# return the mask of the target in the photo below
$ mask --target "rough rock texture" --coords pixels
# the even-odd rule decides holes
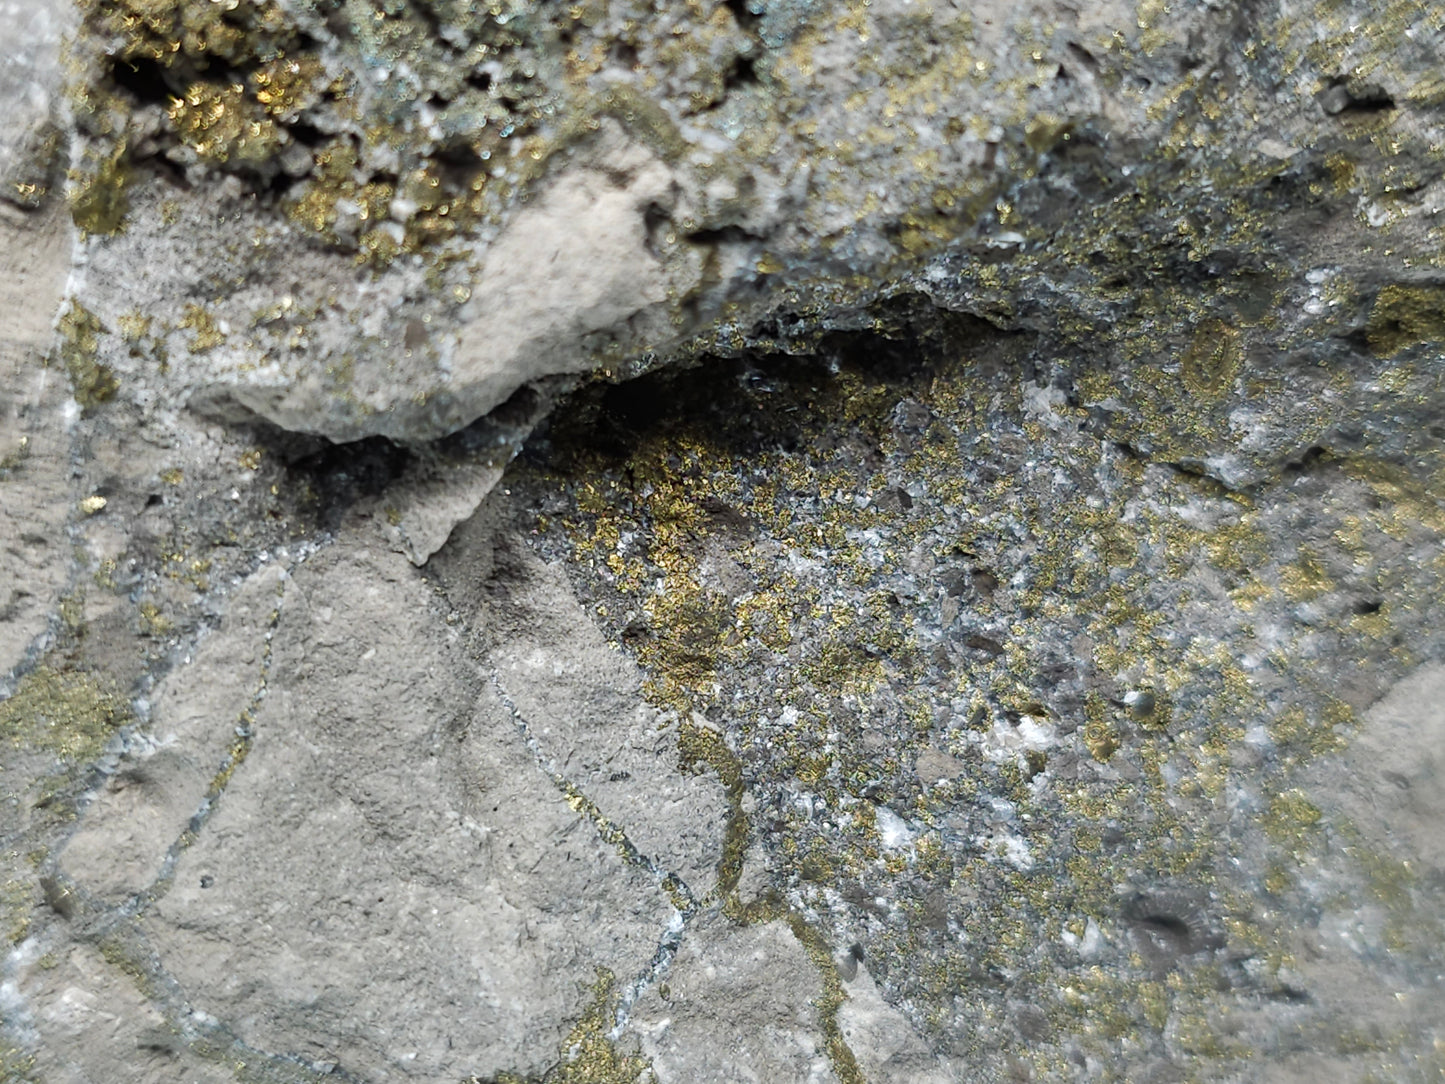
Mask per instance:
[[[962,360],[955,337],[852,339],[831,365],[796,360],[741,363],[732,371],[662,375],[595,397],[553,428],[516,479],[545,554],[570,554],[578,587],[649,673],[648,695],[719,728],[752,802],[734,811],[788,912],[819,924],[843,974],[859,963],[958,1075],[1219,1079],[1260,1058],[1277,1068],[1321,1057],[1326,1075],[1435,1072],[1440,932],[1432,744],[1439,705],[1402,691],[1371,705],[1439,653],[1440,525],[1434,498],[1413,495],[1407,475],[1319,454],[1246,492],[1098,438],[1087,409],[1017,376],[1021,342],[969,327]],[[852,1049],[864,1078],[885,1077],[893,1053],[854,1017],[853,1033],[876,1050],[871,1067]],[[740,893],[734,914],[774,913]]]
[[[652,5],[616,0],[559,7],[508,2],[484,11],[450,0],[381,4],[279,2],[198,8],[156,0],[85,0],[67,109],[76,135],[67,190],[86,241],[70,293],[98,327],[94,358],[117,376],[120,394],[347,440],[374,433],[418,441],[467,425],[531,379],[626,362],[643,351],[698,350],[766,336],[767,314],[806,312],[866,324],[868,300],[911,287],[943,306],[1128,358],[1219,338],[1211,329],[1291,312],[1315,270],[1315,324],[1346,321],[1379,282],[1429,279],[1428,262],[1397,275],[1399,244],[1427,242],[1439,168],[1439,14],[1413,3],[1169,7],[1166,3],[925,5],[903,0],[868,4]],[[64,21],[28,15],[6,8],[43,55]],[[26,100],[48,101],[41,78],[24,83]]]
[[[0,526],[0,1081],[473,1082],[1435,1080],[1445,1068],[1445,761],[1445,275],[1441,271],[1445,14],[1417,0],[1217,3],[686,3],[421,0],[0,1]]]
[[[403,561],[348,556],[343,542],[301,565],[281,602],[261,702],[245,725],[255,737],[198,838],[175,859],[169,891],[146,913],[142,926],[160,961],[201,1012],[236,1023],[237,1038],[251,1047],[294,1052],[313,1063],[336,1062],[344,1049],[348,1069],[369,1080],[458,1079],[469,1073],[544,1066],[595,967],[629,975],[648,965],[671,910],[666,895],[603,842],[542,774],[506,712],[477,698],[488,693],[432,608]],[[465,1039],[473,1033],[506,1038],[481,1056]],[[215,720],[228,732],[245,702]]]
[[[640,1036],[640,1045],[656,1081],[696,1081],[700,1082],[793,1080],[813,1084],[832,1084],[837,1080],[811,1018],[810,1000],[822,994],[818,972],[786,926],[778,921],[740,928],[719,915],[696,922],[671,965],[665,983],[650,989],[634,1007],[629,1026]]]
[[[0,508],[0,542],[4,555],[5,585],[0,591],[0,665],[13,666],[46,627],[69,575],[63,530],[70,516],[65,412],[70,390],[61,374],[42,365],[52,338],[52,317],[60,301],[69,259],[69,243],[57,209],[31,218],[0,204],[0,310],[6,314],[0,335],[0,407],[3,412],[3,441],[0,445],[0,466],[9,476],[24,472],[30,497],[23,503],[7,500]]]

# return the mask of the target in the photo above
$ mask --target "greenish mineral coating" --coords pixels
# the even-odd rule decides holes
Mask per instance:
[[[0,1079],[9,1084],[31,1084],[37,1079],[34,1075],[35,1061],[34,1055],[5,1043],[0,1048]]]
[[[68,803],[55,800],[74,789],[74,774],[96,762],[119,728],[131,721],[127,704],[98,676],[47,663],[34,668],[21,679],[12,694],[0,701],[0,746],[12,757],[39,754],[49,761],[35,789],[18,786],[13,799],[34,802],[38,807],[55,806],[54,814],[66,820]],[[40,896],[33,876],[15,876],[0,882],[0,935],[6,944],[18,944],[31,933]],[[37,849],[26,856],[26,867],[38,865],[46,852]],[[20,847],[26,837],[7,832],[7,846]],[[9,1066],[7,1049],[0,1046],[0,1066]]]
[[[1377,353],[1389,355],[1411,346],[1445,340],[1445,288],[1432,285],[1410,286],[1392,283],[1380,291],[1372,307],[1367,332],[1370,348]]]
[[[118,138],[87,155],[87,163],[69,172],[68,199],[73,220],[83,234],[110,235],[123,230],[129,209],[128,187],[132,179],[124,138]]]
[[[119,727],[129,720],[129,712],[123,699],[110,691],[93,675],[42,665],[24,676],[13,694],[0,703],[0,738],[12,746],[49,752],[66,766],[83,765],[96,759]]]
[[[71,382],[75,399],[84,411],[89,412],[114,398],[120,386],[115,374],[109,366],[98,360],[101,340],[107,331],[97,317],[78,302],[73,302],[61,318],[58,341],[59,353]]]
[[[15,945],[24,940],[31,930],[32,913],[36,904],[34,886],[26,881],[15,879],[5,881],[0,887],[0,937],[7,946]],[[9,1078],[0,1077],[3,1081]],[[0,1060],[0,1065],[6,1064]]]
[[[737,889],[749,836],[749,821],[742,807],[744,788],[741,766],[720,732],[690,721],[680,724],[678,736],[679,763],[683,771],[700,773],[711,768],[725,789],[728,805],[728,817],[721,857],[718,864],[716,885],[708,902],[722,901],[731,914],[741,915],[745,906],[737,898]]]
[[[22,469],[29,455],[29,437],[22,437],[12,451],[0,457],[0,480],[8,479]]]
[[[159,108],[166,132],[149,153],[164,151],[181,164],[204,163],[262,189],[280,179],[290,190],[279,203],[285,215],[317,237],[384,265],[400,251],[453,237],[494,204],[487,162],[512,140],[519,144],[557,109],[564,78],[546,47],[582,16],[580,6],[548,13],[511,2],[484,8],[451,0],[375,3],[352,0],[312,10],[274,3],[198,5],[174,0],[85,0],[81,5],[89,48],[104,50],[100,67],[72,87],[78,118],[105,153],[100,168],[73,178],[76,221],[90,232],[112,233],[124,222],[129,174],[123,167],[130,114]],[[375,96],[354,85],[356,69],[389,69],[400,62],[406,67]],[[349,65],[323,62],[321,43],[334,29]],[[436,114],[432,123],[421,123],[417,109],[425,105]],[[393,200],[408,208],[390,228]]]

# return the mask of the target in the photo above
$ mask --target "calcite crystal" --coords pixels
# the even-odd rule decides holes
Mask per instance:
[[[1445,1070],[1441,708],[1445,663],[1445,78],[1445,12],[1420,0],[1031,2],[512,0],[0,0],[0,562],[0,1081],[446,1082],[1432,1080]]]

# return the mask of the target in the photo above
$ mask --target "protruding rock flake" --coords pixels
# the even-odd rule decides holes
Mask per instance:
[[[1445,1070],[1445,709],[1445,10],[1419,0],[1109,1],[733,0],[0,0],[0,793],[0,1084],[112,1081],[271,1084],[932,1084],[1007,1081],[1436,1081]]]

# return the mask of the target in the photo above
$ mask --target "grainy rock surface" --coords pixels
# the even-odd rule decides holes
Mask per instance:
[[[1417,0],[1221,3],[685,3],[420,0],[0,0],[0,491],[0,1080],[19,1082],[780,1082],[1436,1080],[1445,1068],[1445,731],[1445,281],[1441,253],[1445,14]]]

